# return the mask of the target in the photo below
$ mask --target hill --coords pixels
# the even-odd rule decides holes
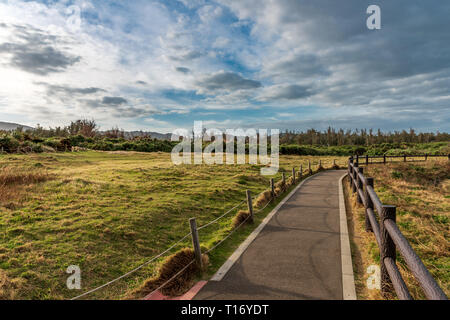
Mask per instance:
[[[27,126],[19,124],[6,122],[0,122],[0,130],[2,130],[9,131],[14,130],[21,127],[25,130],[33,130],[34,128]]]

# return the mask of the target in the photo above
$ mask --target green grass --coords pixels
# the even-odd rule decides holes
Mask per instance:
[[[0,191],[0,278],[11,285],[0,291],[0,298],[33,299],[66,299],[105,283],[129,271],[165,249],[189,232],[188,218],[196,217],[198,226],[205,224],[246,198],[245,190],[250,190],[255,195],[268,188],[270,177],[260,176],[260,165],[173,166],[170,160],[170,153],[129,153],[83,152],[0,156],[0,169],[11,173],[36,172],[48,174],[49,180],[36,183],[20,183],[4,186]],[[89,299],[121,298],[155,273],[160,260],[111,286],[89,296]],[[253,226],[245,226],[219,247],[211,254],[208,274],[212,274],[251,230]],[[234,212],[224,220],[200,232],[201,245],[208,248],[228,234]],[[280,181],[282,169],[286,171],[289,178],[293,166],[298,168],[302,163],[306,171],[307,158],[317,165],[319,157],[282,156],[280,160],[281,168],[275,179]],[[82,292],[69,291],[66,287],[66,268],[71,265],[79,265],[82,272]],[[322,157],[323,165],[330,167],[333,159],[339,159],[338,164],[345,165],[345,157]],[[256,217],[256,225],[262,220],[271,207]],[[190,246],[189,238],[174,250]]]

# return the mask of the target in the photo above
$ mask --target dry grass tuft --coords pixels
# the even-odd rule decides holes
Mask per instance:
[[[254,204],[254,207],[259,208],[261,208],[265,206],[268,202],[272,200],[272,195],[270,190],[267,190],[259,195]]]
[[[25,172],[16,170],[11,168],[3,168],[0,173],[0,185],[6,186],[11,185],[25,185],[37,183],[47,181],[52,177],[46,172],[41,170],[37,170]]]
[[[183,269],[187,265],[195,259],[194,251],[189,248],[185,248],[170,256],[166,259],[160,267],[157,276],[148,280],[140,287],[131,292],[126,298],[129,299],[139,299],[149,294],[166,282]],[[178,296],[183,294],[192,286],[195,276],[201,271],[195,262],[193,263],[179,275],[168,283],[164,288],[160,289],[161,293],[167,296]],[[207,255],[203,255],[203,265],[205,268],[208,264],[209,260]]]
[[[16,292],[21,288],[23,284],[23,280],[21,279],[10,279],[6,273],[1,268],[0,270],[0,300],[14,300],[16,297]]]
[[[0,174],[0,203],[3,203],[6,208],[11,210],[15,210],[17,206],[14,202],[10,201],[19,197],[24,186],[44,182],[53,178],[49,173],[41,169],[35,169],[28,171],[23,171],[7,167],[1,169]]]
[[[248,211],[240,210],[233,219],[233,223],[232,224],[233,228],[236,228],[240,226],[249,216],[249,212]]]

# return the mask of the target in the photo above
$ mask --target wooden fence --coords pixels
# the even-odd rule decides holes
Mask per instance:
[[[436,282],[402,233],[399,229],[396,223],[396,207],[383,204],[374,190],[374,179],[369,177],[364,176],[364,169],[360,166],[361,160],[367,165],[373,163],[386,163],[387,158],[402,158],[405,162],[410,158],[416,158],[425,157],[425,160],[431,157],[440,157],[438,156],[423,156],[383,156],[379,157],[359,156],[349,158],[348,171],[349,181],[352,192],[357,194],[357,202],[365,206],[365,219],[366,231],[373,231],[380,250],[381,288],[382,294],[392,291],[392,286],[399,299],[404,300],[412,300],[410,293],[400,273],[396,263],[396,254],[397,248],[405,261],[409,269],[422,288],[427,298],[431,300],[447,300],[446,295]],[[383,159],[383,162],[372,162],[377,159]],[[378,212],[379,220],[374,212]],[[441,157],[448,157],[450,160],[450,155]]]

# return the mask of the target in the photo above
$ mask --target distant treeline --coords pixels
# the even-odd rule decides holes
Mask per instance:
[[[385,133],[378,130],[376,134],[371,130],[365,130],[345,131],[330,128],[322,132],[311,129],[305,132],[285,132],[280,135],[280,153],[295,155],[327,155],[344,156],[357,154],[382,155],[425,154],[450,154],[450,135],[446,133],[417,133],[413,130],[407,131]],[[98,130],[97,124],[92,120],[77,120],[68,126],[46,129],[39,126],[34,130],[26,131],[19,129],[12,131],[0,131],[0,152],[7,153],[20,153],[61,152],[70,151],[74,148],[107,151],[169,152],[179,143],[166,140],[157,140],[145,135],[140,137],[126,138],[124,131],[117,128],[102,132]]]
[[[280,135],[280,144],[293,145],[347,146],[368,146],[376,144],[391,143],[419,143],[442,142],[450,142],[450,134],[438,132],[434,133],[417,133],[414,129],[390,132],[382,132],[380,129],[375,132],[371,129],[351,130],[335,129],[330,127],[324,131],[319,131],[312,129],[305,131],[286,131]]]

